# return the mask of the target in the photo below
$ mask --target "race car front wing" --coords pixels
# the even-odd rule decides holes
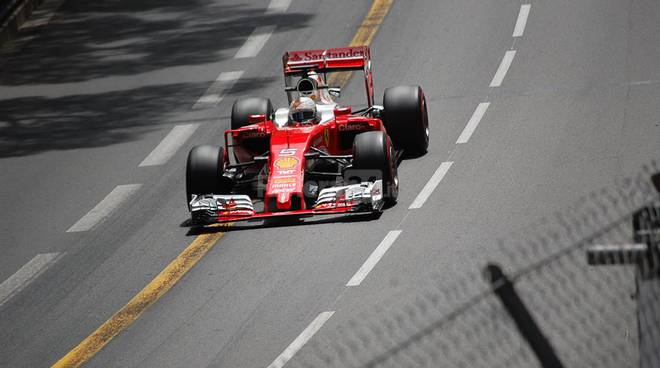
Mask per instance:
[[[365,182],[350,185],[326,188],[320,192],[314,206],[310,209],[270,212],[256,212],[251,198],[246,195],[218,195],[214,194],[194,195],[190,203],[191,215],[194,224],[206,224],[237,221],[270,217],[289,216],[310,216],[320,214],[357,213],[377,212],[381,212],[384,204],[383,195],[383,187],[381,179],[374,182]]]

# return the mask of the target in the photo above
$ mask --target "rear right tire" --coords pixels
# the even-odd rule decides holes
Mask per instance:
[[[384,108],[383,121],[387,131],[397,149],[404,150],[408,155],[421,156],[427,152],[429,144],[429,132],[428,115],[425,96],[421,86],[396,86],[385,90],[383,102]]]

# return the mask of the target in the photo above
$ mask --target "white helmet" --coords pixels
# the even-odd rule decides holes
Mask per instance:
[[[317,111],[315,102],[311,98],[307,97],[300,97],[291,103],[289,110],[289,120],[292,122],[307,124],[308,123],[312,124],[317,122]]]

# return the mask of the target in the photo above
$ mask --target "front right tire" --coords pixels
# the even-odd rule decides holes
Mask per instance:
[[[353,152],[353,158],[351,175],[356,176],[362,181],[383,180],[383,195],[386,205],[392,205],[397,203],[399,184],[396,159],[394,149],[389,137],[384,131],[371,131],[358,134],[354,139]]]

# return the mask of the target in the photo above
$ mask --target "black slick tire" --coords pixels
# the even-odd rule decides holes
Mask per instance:
[[[387,131],[391,138],[396,149],[403,150],[408,156],[421,156],[427,152],[429,144],[429,131],[428,114],[424,92],[420,86],[396,86],[385,90],[383,101],[384,108],[383,121]]]
[[[251,98],[246,98],[235,101],[232,107],[231,120],[231,129],[238,129],[245,126],[250,125],[249,118],[250,115],[264,115],[268,118],[270,118],[273,112],[273,108],[270,99],[259,97],[249,97]]]
[[[187,161],[186,174],[186,200],[188,205],[192,199],[192,195],[209,194],[228,194],[231,189],[231,181],[223,176],[226,159],[223,147],[211,145],[194,146],[189,153]]]
[[[383,182],[383,194],[386,205],[392,205],[397,202],[399,185],[396,161],[394,149],[389,137],[384,131],[372,131],[362,133],[357,135],[354,140],[353,151],[353,158],[351,175],[356,175],[361,181],[369,181],[381,179]]]

